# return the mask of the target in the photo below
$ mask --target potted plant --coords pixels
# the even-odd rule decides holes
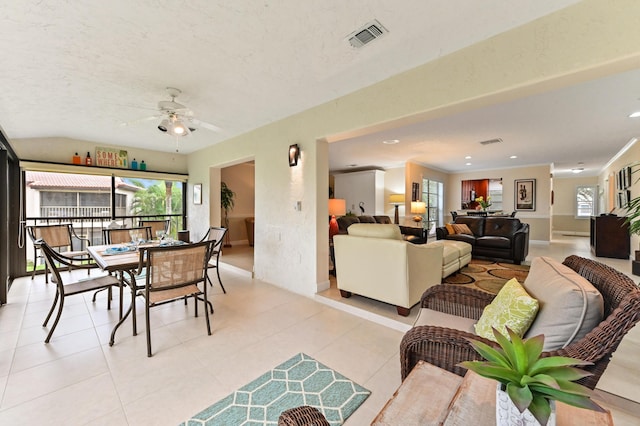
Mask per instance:
[[[604,411],[601,407],[590,399],[592,392],[589,388],[573,382],[591,374],[574,366],[592,365],[592,363],[573,358],[557,356],[541,358],[544,336],[540,335],[526,339],[521,338],[507,327],[509,338],[504,336],[494,328],[493,333],[500,348],[494,348],[482,342],[469,339],[473,348],[487,361],[464,361],[460,365],[484,377],[499,381],[497,393],[496,408],[497,425],[510,424],[504,414],[505,407],[500,403],[501,391],[507,394],[501,398],[513,404],[521,416],[526,417],[528,411],[540,425],[547,425],[550,419],[555,425],[555,412],[552,417],[552,409],[555,405],[554,400],[578,407],[599,411]],[[518,424],[531,424],[523,421]]]
[[[493,204],[490,202],[491,198],[489,195],[485,201],[483,196],[481,196],[475,199],[475,200],[479,205],[482,209],[483,211],[487,211],[485,210]]]
[[[224,211],[224,220],[225,228],[229,229],[229,224],[228,215],[229,211],[234,208],[234,198],[236,194],[230,189],[223,180],[221,183],[221,207]],[[226,243],[223,245],[226,247],[231,247],[229,236],[229,231],[227,231],[226,236]]]

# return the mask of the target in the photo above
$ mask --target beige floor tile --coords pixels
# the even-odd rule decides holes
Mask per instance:
[[[152,309],[152,338],[154,357],[147,358],[143,303],[137,299],[138,336],[132,336],[132,318],[127,319],[117,333],[115,345],[111,348],[107,343],[118,314],[118,296],[114,295],[112,311],[107,311],[104,294],[93,304],[90,294],[71,297],[50,345],[42,343],[47,330],[41,326],[55,293],[55,287],[41,276],[16,280],[9,295],[9,303],[0,310],[0,424],[128,425],[177,424],[297,353],[304,352],[371,390],[372,394],[345,424],[351,426],[368,425],[400,385],[399,343],[405,330],[411,326],[413,318],[400,318],[393,307],[363,298],[342,299],[335,290],[331,295],[305,297],[250,278],[250,273],[222,263],[221,272],[227,294],[223,294],[213,271],[214,287],[208,287],[215,312],[211,317],[212,336],[207,335],[203,316],[194,319],[192,303],[186,310],[180,302]],[[602,381],[602,385],[612,392],[622,388],[640,394],[636,389],[640,333],[634,329],[621,345]],[[547,243],[532,242],[528,257],[543,255],[563,260],[567,255],[577,253],[590,258],[588,238],[563,238]],[[617,425],[639,424],[640,404],[604,393]],[[605,260],[625,273],[630,273],[630,261]],[[125,294],[125,308],[129,307],[130,297]],[[74,271],[70,276],[76,279],[81,271]]]

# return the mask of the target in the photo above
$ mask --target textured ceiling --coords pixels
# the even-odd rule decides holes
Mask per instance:
[[[157,101],[170,99],[164,90],[168,85],[183,90],[177,101],[188,106],[197,118],[223,129],[217,133],[202,128],[180,141],[180,152],[192,152],[367,86],[577,2],[573,0],[531,0],[515,2],[507,0],[468,0],[338,1],[306,2],[297,0],[173,1],[164,0],[60,1],[23,1],[6,2],[0,10],[2,65],[0,69],[0,124],[9,140],[37,137],[67,137],[123,146],[168,151],[176,150],[175,139],[156,130],[160,120],[140,120],[157,114]],[[344,167],[336,158],[348,164],[394,166],[408,158],[451,171],[462,170],[450,152],[486,138],[503,137],[505,146],[534,143],[524,135],[535,132],[550,113],[544,107],[528,117],[511,116],[511,127],[490,117],[516,110],[515,104],[450,118],[381,135],[370,135],[367,143],[377,143],[382,138],[406,139],[392,149],[411,148],[394,156],[393,164],[381,164],[388,151],[378,158],[365,158],[333,153],[343,142],[330,144],[332,169]],[[353,49],[344,37],[373,19],[377,18],[390,33],[362,49]],[[528,164],[549,162],[549,158],[538,156]],[[593,156],[604,157],[609,154],[594,149]],[[432,154],[436,148],[442,161],[435,161]],[[459,119],[465,123],[467,134],[462,134]]]

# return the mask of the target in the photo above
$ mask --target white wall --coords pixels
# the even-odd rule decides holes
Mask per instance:
[[[553,182],[554,202],[552,210],[552,231],[566,234],[589,235],[590,229],[590,223],[589,218],[576,218],[576,189],[578,186],[591,185],[595,186],[598,185],[598,176],[587,177],[579,176],[580,177],[562,178],[553,178]]]
[[[631,0],[611,2],[587,0],[543,18],[343,97],[215,145],[189,156],[189,170],[193,179],[208,181],[209,168],[253,157],[256,163],[256,277],[297,292],[309,294],[325,286],[328,279],[327,187],[328,183],[327,142],[361,132],[367,127],[390,128],[424,119],[432,118],[508,100],[635,67],[640,56],[640,46],[635,42],[640,36],[640,28],[635,18],[640,12],[640,3]],[[538,211],[524,215],[535,229],[532,239],[549,239],[549,166],[541,166],[520,177],[538,178]],[[291,143],[301,144],[302,160],[298,167],[289,168],[285,156]],[[205,222],[209,208],[209,200],[201,206],[189,206],[197,226],[209,226]],[[296,200],[302,200],[302,212],[292,207]],[[512,180],[505,189],[506,194],[513,190]]]
[[[189,225],[192,235],[200,235],[211,224],[219,223],[219,168],[255,158],[256,200],[256,238],[255,265],[256,277],[299,293],[310,294],[328,284],[328,232],[327,228],[328,143],[351,134],[366,133],[368,128],[389,129],[421,120],[439,117],[506,101],[637,67],[640,56],[640,25],[636,24],[640,11],[640,2],[629,0],[610,1],[585,0],[557,12],[348,95],[233,138],[189,155],[185,169],[179,154],[157,163],[166,171],[189,171],[188,199],[192,201],[192,183],[203,183],[203,205],[188,204]],[[53,157],[42,151],[43,141],[31,149],[21,148],[22,140],[10,140],[19,157],[36,160],[69,161],[75,151],[84,151],[85,142],[78,147],[56,142],[51,152],[56,153]],[[529,219],[541,221],[540,231],[549,234],[548,202],[549,184],[540,178],[538,185],[538,212]],[[299,167],[290,168],[287,161],[288,145],[298,143],[303,151]],[[155,169],[156,159],[135,153],[136,158],[148,160],[150,170]],[[296,211],[293,207],[296,201],[302,201],[302,211]],[[444,202],[452,209],[449,198]],[[529,174],[517,177],[537,177]]]

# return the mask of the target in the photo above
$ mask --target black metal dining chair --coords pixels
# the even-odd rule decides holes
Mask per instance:
[[[152,356],[150,322],[150,308],[188,298],[193,296],[195,303],[195,316],[198,317],[198,301],[203,301],[208,335],[211,335],[211,331],[208,306],[213,310],[211,303],[207,300],[207,289],[206,280],[207,264],[213,242],[206,241],[201,243],[141,248],[138,272],[139,276],[145,270],[145,282],[143,286],[139,283],[135,290],[135,294],[132,299],[133,307],[133,314],[135,319],[135,296],[142,296],[145,301],[145,316],[148,358]],[[202,291],[198,285],[202,282]]]
[[[227,232],[227,228],[217,227],[211,227],[200,241],[200,242],[209,241],[215,241],[208,263],[208,269],[215,269],[219,283],[225,295],[226,291],[222,283],[218,265],[224,238]],[[206,278],[210,285],[213,286],[212,282],[207,273]]]
[[[59,271],[59,266],[73,267],[77,269],[84,269],[91,268],[94,266],[81,263],[56,251],[43,240],[41,239],[36,241],[38,248],[42,251],[45,261],[55,277],[52,281],[56,283],[57,286],[55,298],[43,324],[43,328],[46,326],[56,307],[58,305],[57,313],[54,321],[44,342],[48,344],[50,340],[62,314],[66,297],[97,290],[107,289],[108,293],[107,304],[107,308],[111,309],[111,293],[114,286],[120,287],[120,281],[116,278],[110,275],[80,280],[65,284]]]

